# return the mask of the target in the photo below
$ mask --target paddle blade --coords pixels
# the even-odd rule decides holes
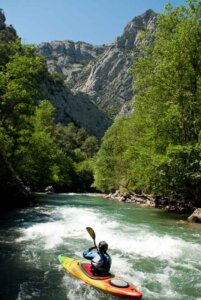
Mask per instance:
[[[93,237],[91,238],[95,241],[96,236],[94,231],[93,228],[89,227],[86,227],[86,229],[91,237]]]

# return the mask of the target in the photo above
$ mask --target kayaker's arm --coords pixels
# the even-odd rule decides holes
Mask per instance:
[[[94,249],[96,249],[96,247],[92,247],[88,249],[83,252],[83,257],[87,259],[92,260],[97,254],[91,251]]]
[[[91,246],[93,247],[89,248],[89,251],[91,251],[95,249],[97,249],[97,247],[95,246]]]

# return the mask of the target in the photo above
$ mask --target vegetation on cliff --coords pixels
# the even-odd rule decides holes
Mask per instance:
[[[2,161],[7,164],[9,169],[27,185],[36,190],[42,190],[48,185],[54,185],[54,188],[59,191],[82,191],[89,190],[93,180],[91,160],[97,150],[98,146],[96,138],[88,135],[84,129],[78,128],[72,124],[66,125],[56,124],[54,119],[55,115],[55,110],[51,103],[44,98],[41,89],[41,81],[54,81],[47,71],[45,61],[41,56],[36,55],[34,47],[22,45],[19,39],[14,35],[10,39],[6,33],[9,29],[5,26],[2,26],[0,32],[0,52],[1,56],[0,67],[0,154],[4,159]],[[1,10],[1,21],[4,22],[3,14]],[[1,163],[1,169],[4,167]],[[0,182],[4,182],[2,178]]]
[[[150,33],[146,31],[142,33],[142,41],[139,47],[139,53],[143,54],[135,58],[135,62],[132,68],[136,95],[133,101],[135,109],[131,115],[118,118],[105,134],[101,148],[98,154],[95,169],[95,186],[103,191],[111,191],[117,189],[125,189],[138,190],[173,199],[179,199],[194,202],[197,206],[200,202],[201,182],[201,61],[201,2],[188,0],[188,7],[182,6],[175,8],[168,4],[163,14],[159,15],[157,19],[157,26],[154,43],[147,45],[145,37]]]

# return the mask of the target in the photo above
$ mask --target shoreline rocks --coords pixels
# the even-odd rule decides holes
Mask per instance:
[[[55,193],[55,191],[53,187],[54,186],[48,186],[44,189],[44,193],[48,194]]]
[[[197,208],[188,218],[188,221],[191,223],[201,223],[201,208]]]
[[[108,199],[112,199],[116,200],[120,202],[133,203],[140,205],[142,207],[156,207],[155,198],[151,195],[141,194],[137,194],[133,192],[127,192],[121,193],[121,192],[117,190],[115,193],[111,193],[104,196],[104,198]]]
[[[111,199],[126,203],[133,203],[139,205],[140,207],[153,208],[158,208],[163,210],[167,212],[179,213],[182,214],[188,214],[189,212],[193,213],[186,219],[188,220],[181,220],[176,223],[180,225],[185,225],[189,223],[201,223],[201,208],[197,208],[195,207],[189,202],[182,200],[181,201],[171,200],[164,198],[159,197],[142,193],[143,194],[138,194],[134,192],[121,192],[118,190],[113,193],[103,195],[105,199]]]

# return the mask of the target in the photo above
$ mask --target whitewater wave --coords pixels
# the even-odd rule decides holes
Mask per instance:
[[[50,216],[49,222],[31,224],[27,227],[18,229],[21,236],[15,240],[16,242],[31,241],[41,242],[41,246],[45,249],[52,249],[61,244],[68,245],[70,242],[74,244],[80,241],[87,247],[93,243],[85,228],[89,226],[93,227],[97,236],[97,241],[106,240],[109,242],[110,250],[113,251],[132,256],[141,256],[145,258],[156,258],[166,260],[174,259],[181,256],[189,250],[189,243],[181,239],[173,237],[169,235],[160,235],[150,231],[148,227],[138,225],[130,227],[111,218],[109,220],[107,216],[92,209],[79,207],[58,207],[55,209],[49,210],[46,214]],[[199,253],[200,244],[190,244],[190,247],[194,253]]]

